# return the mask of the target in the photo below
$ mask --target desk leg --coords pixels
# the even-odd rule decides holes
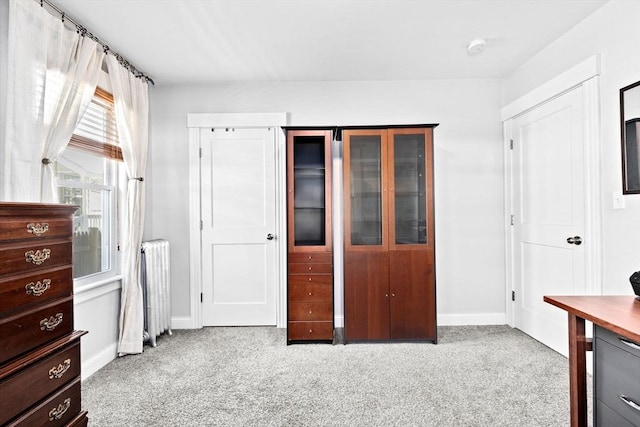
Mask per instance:
[[[569,313],[568,317],[569,323],[568,327],[569,331],[569,361],[570,383],[570,407],[571,427],[587,427],[587,398],[586,375],[586,360],[587,342],[585,334],[585,320],[573,314]]]

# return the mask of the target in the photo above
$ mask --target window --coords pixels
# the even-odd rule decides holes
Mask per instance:
[[[113,270],[114,265],[116,241],[117,183],[117,165],[122,156],[117,137],[112,96],[101,89],[97,89],[92,101],[65,150],[57,159],[54,166],[57,181],[59,201],[64,204],[70,204],[80,206],[74,215],[73,256],[74,278],[81,278]]]

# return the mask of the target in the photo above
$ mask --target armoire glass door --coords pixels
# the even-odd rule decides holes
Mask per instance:
[[[385,206],[386,197],[385,192],[385,176],[383,172],[386,155],[386,138],[383,132],[374,130],[367,133],[361,133],[355,130],[349,133],[347,145],[345,147],[346,176],[347,189],[349,193],[348,206],[345,206],[347,222],[347,247],[379,246],[386,245],[386,232],[387,228]]]
[[[295,234],[294,238],[295,246],[324,246],[326,241],[325,216],[325,176],[324,137],[320,136],[315,137],[307,136],[303,138],[294,136],[294,218],[295,222],[294,226]]]
[[[392,169],[390,186],[391,192],[391,209],[390,216],[392,245],[425,245],[428,241],[428,191],[429,171],[427,167],[427,156],[425,136],[423,132],[406,131],[402,129],[390,130],[390,150],[389,157]]]
[[[326,251],[331,250],[331,196],[330,183],[331,177],[330,132],[322,130],[293,130],[287,132],[288,144],[288,185],[289,245],[290,251],[295,252],[299,250]]]

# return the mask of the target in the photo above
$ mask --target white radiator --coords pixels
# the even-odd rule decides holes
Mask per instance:
[[[154,348],[156,345],[156,338],[166,332],[171,336],[170,283],[170,246],[168,240],[152,240],[142,243],[141,252],[141,280],[143,292],[144,304],[144,341],[150,343]]]

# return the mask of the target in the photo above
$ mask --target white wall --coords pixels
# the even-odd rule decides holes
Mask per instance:
[[[435,133],[435,156],[437,275],[438,312],[440,324],[469,323],[505,323],[505,294],[503,232],[502,142],[500,121],[501,89],[500,80],[442,80],[433,81],[277,83],[255,83],[205,86],[187,85],[153,88],[152,124],[145,238],[167,238],[172,243],[172,312],[174,320],[189,318],[188,141],[186,118],[188,113],[238,113],[289,112],[289,126],[439,123]]]
[[[74,325],[75,329],[89,332],[81,338],[82,379],[84,380],[116,358],[117,352],[118,329],[121,285],[120,279],[97,286],[91,286],[76,291],[74,297]]]
[[[7,69],[9,61],[8,56],[8,26],[9,2],[0,0],[0,154],[4,150],[6,115],[7,89]],[[4,175],[0,174],[0,188],[3,188]]]
[[[504,105],[508,104],[548,80],[595,54],[600,54],[601,64],[600,86],[601,108],[601,163],[602,173],[601,180],[603,213],[603,276],[602,289],[604,294],[632,294],[628,279],[632,272],[640,269],[640,195],[625,195],[626,209],[614,211],[612,203],[612,193],[622,191],[621,152],[619,106],[619,89],[640,79],[640,1],[612,0],[552,44],[529,60],[504,80]]]

